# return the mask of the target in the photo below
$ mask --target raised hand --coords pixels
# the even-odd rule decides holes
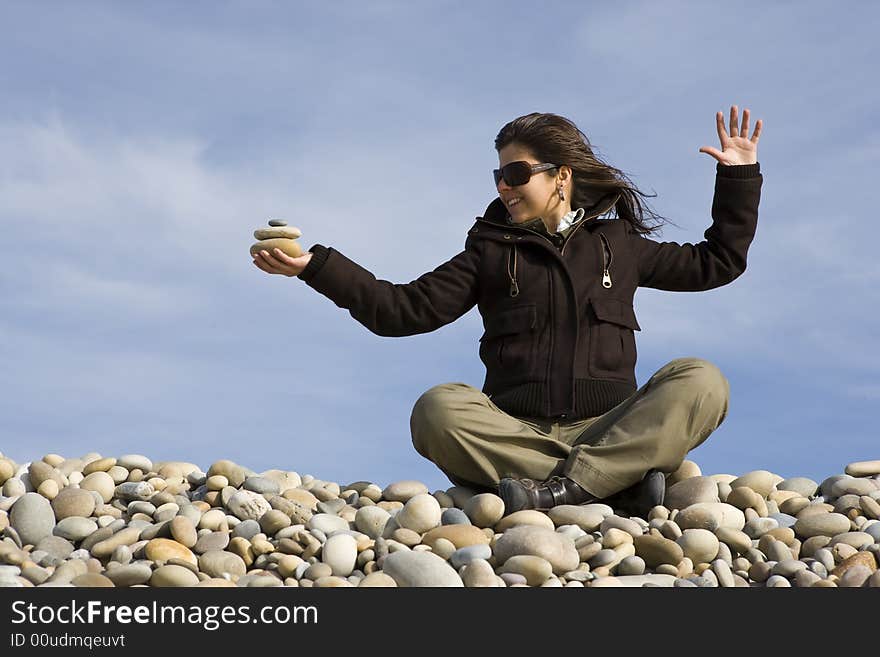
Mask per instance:
[[[729,135],[725,128],[723,112],[719,111],[716,115],[717,129],[722,149],[721,151],[714,148],[705,146],[698,151],[708,154],[724,165],[732,165],[753,164],[757,162],[757,146],[763,125],[760,119],[756,122],[754,133],[751,138],[748,137],[749,123],[749,109],[744,109],[742,127],[738,128],[738,108],[734,104],[731,108],[730,117],[730,130]]]
[[[313,253],[307,252],[300,256],[293,258],[284,253],[280,249],[274,248],[272,254],[265,250],[260,251],[259,255],[254,258],[253,263],[259,268],[268,273],[283,275],[290,277],[296,276],[302,272],[311,259]]]

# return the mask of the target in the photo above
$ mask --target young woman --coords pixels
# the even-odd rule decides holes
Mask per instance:
[[[460,382],[433,386],[417,400],[411,416],[412,440],[418,452],[436,464],[453,483],[481,492],[498,492],[508,512],[601,500],[629,514],[642,515],[664,500],[665,474],[676,471],[689,451],[701,444],[727,417],[729,382],[714,364],[699,358],[679,358],[665,364],[638,390],[635,377],[637,321],[632,304],[637,286],[676,291],[702,291],[728,284],[745,271],[747,252],[755,234],[762,181],[756,151],[763,123],[759,119],[749,139],[749,110],[745,108],[740,128],[737,106],[731,107],[729,133],[721,111],[716,117],[721,149],[699,148],[717,160],[712,224],[699,244],[658,242],[647,237],[657,228],[646,226],[642,195],[619,170],[598,160],[585,136],[568,118],[535,112],[507,123],[494,140],[500,163],[494,174],[497,196],[468,232],[464,251],[407,285],[380,280],[336,250],[317,244],[299,258],[263,251],[253,263],[267,273],[297,276],[379,336],[405,336],[432,331],[459,318],[477,304],[485,328],[478,351],[487,371],[482,391]]]

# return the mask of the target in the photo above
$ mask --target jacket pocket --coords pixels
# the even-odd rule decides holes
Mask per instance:
[[[480,340],[480,357],[488,369],[493,370],[494,374],[503,378],[525,377],[530,373],[534,363],[535,343],[535,329],[537,322],[536,304],[527,304],[506,309],[484,317],[484,333]]]
[[[636,363],[637,355],[634,332],[641,329],[637,321],[633,307],[630,303],[614,299],[591,299],[590,304],[591,312],[590,316],[589,363],[590,375],[594,377],[630,378]]]

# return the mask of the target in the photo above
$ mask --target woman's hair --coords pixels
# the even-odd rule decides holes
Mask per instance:
[[[510,144],[515,143],[529,150],[539,161],[569,166],[573,171],[571,208],[589,208],[609,193],[619,191],[621,196],[615,207],[618,217],[629,222],[638,233],[650,234],[658,230],[664,222],[677,225],[652,211],[640,197],[648,197],[637,188],[622,171],[603,162],[595,155],[588,139],[570,119],[550,113],[531,113],[508,122],[500,131],[495,139],[495,147],[498,151]],[[651,227],[645,223],[645,215],[661,222]],[[551,169],[545,173],[550,176],[556,175],[556,171]]]

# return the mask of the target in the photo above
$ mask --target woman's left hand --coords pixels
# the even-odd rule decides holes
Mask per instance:
[[[724,165],[734,165],[753,164],[757,162],[757,145],[763,125],[760,118],[756,123],[753,135],[750,140],[748,136],[749,122],[749,110],[744,108],[742,128],[738,128],[738,108],[734,104],[731,108],[730,117],[730,134],[725,129],[723,112],[718,112],[716,116],[717,122],[717,129],[722,149],[721,151],[711,147],[701,147],[698,151],[708,154]]]

